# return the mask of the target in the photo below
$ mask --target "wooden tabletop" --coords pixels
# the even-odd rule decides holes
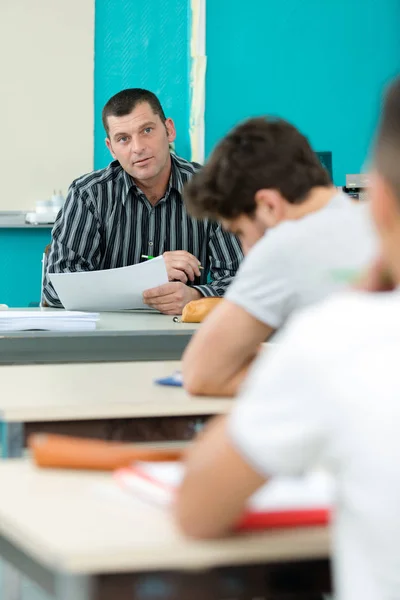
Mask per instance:
[[[155,385],[154,379],[170,375],[182,365],[179,361],[147,362],[91,363],[0,366],[1,393],[0,398],[0,419],[9,422],[25,422],[121,418],[204,415],[225,413],[230,409],[232,400],[220,398],[192,397],[181,388]]]
[[[286,560],[329,558],[329,534],[327,529],[322,527],[275,531],[239,536],[220,541],[200,542],[186,539],[178,532],[168,510],[144,502],[120,489],[109,474],[96,473],[38,470],[27,460],[9,460],[0,465],[0,534],[47,567],[85,574],[163,570],[205,569],[213,566],[258,563],[268,563]]]

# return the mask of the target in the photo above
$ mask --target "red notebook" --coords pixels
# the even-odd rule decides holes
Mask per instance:
[[[333,481],[328,474],[322,471],[315,471],[305,476],[296,478],[292,477],[278,477],[271,479],[268,483],[249,499],[248,507],[237,525],[237,530],[255,530],[260,529],[326,525],[329,521],[333,499]],[[182,480],[184,473],[183,465],[178,462],[166,462],[160,463],[138,462],[131,467],[119,469],[115,473],[115,479],[122,488],[147,501],[163,506],[168,506],[173,503],[176,491]]]

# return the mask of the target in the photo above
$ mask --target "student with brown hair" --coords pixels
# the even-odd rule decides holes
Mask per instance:
[[[270,118],[253,118],[238,126],[221,141],[202,170],[194,176],[185,188],[184,197],[188,210],[192,215],[218,220],[224,228],[238,236],[247,255],[225,297],[193,338],[184,356],[183,372],[186,389],[195,394],[234,395],[260,345],[284,325],[293,312],[325,297],[344,286],[364,269],[374,255],[376,241],[365,206],[357,206],[335,188],[307,140],[294,126],[283,120]]]

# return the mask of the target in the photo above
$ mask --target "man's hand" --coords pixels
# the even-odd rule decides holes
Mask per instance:
[[[197,290],[189,287],[183,283],[179,282],[171,282],[158,287],[147,290],[143,293],[143,300],[145,304],[167,315],[180,315],[184,307],[188,302],[202,298],[202,294]]]
[[[171,251],[169,252],[164,252],[163,256],[168,275],[169,281],[180,281],[185,284],[189,279],[192,283],[196,277],[200,277],[200,272],[199,268],[200,264],[199,260],[193,255],[186,251]]]

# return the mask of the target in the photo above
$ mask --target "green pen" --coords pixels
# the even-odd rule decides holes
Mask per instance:
[[[141,255],[141,259],[142,258],[149,260],[153,259],[156,257],[149,255]],[[200,264],[199,267],[199,269],[202,270],[204,270],[204,266],[203,268]]]

